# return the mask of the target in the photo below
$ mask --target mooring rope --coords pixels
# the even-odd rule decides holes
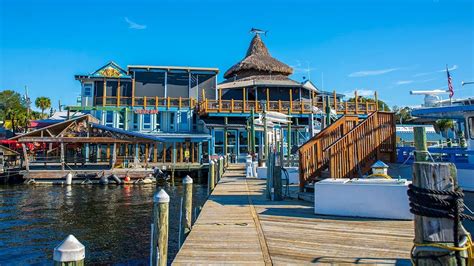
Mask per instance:
[[[445,191],[418,187],[412,184],[409,184],[407,193],[410,201],[410,210],[413,214],[426,217],[439,218],[444,218],[453,220],[453,233],[454,247],[440,244],[423,244],[415,243],[414,246],[428,246],[440,248],[455,252],[456,260],[458,265],[462,265],[461,251],[468,251],[468,265],[471,265],[474,258],[473,253],[473,248],[471,238],[469,234],[467,236],[468,240],[465,247],[460,247],[459,228],[461,220],[469,220],[474,221],[474,216],[463,213],[465,205],[463,201],[464,194],[461,188],[456,188],[452,191]],[[413,257],[413,251],[411,255]]]

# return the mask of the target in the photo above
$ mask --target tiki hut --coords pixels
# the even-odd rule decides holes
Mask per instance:
[[[250,76],[255,78],[265,76],[266,78],[273,77],[272,79],[285,79],[293,73],[293,69],[287,65],[279,61],[271,56],[267,48],[261,38],[257,33],[252,40],[247,51],[245,58],[233,66],[224,73],[224,78],[228,80],[233,80],[248,79]]]

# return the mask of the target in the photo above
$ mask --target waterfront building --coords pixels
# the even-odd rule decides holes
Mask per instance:
[[[286,146],[285,154],[295,153],[297,148],[322,128],[325,124],[343,114],[366,116],[377,109],[376,102],[358,103],[357,94],[354,102],[343,101],[344,94],[319,90],[310,80],[299,82],[289,78],[293,71],[291,67],[271,56],[260,35],[256,34],[251,41],[244,59],[228,69],[224,74],[224,81],[218,84],[217,77],[219,72],[218,68],[138,65],[130,65],[125,69],[112,62],[88,74],[75,75],[75,79],[81,83],[81,93],[79,105],[67,107],[71,115],[75,112],[90,114],[95,117],[105,126],[150,135],[161,140],[154,148],[151,160],[159,162],[207,162],[210,156],[228,154],[236,161],[242,161],[250,152],[258,155],[264,142],[263,127],[257,125],[254,142],[255,148],[251,149],[249,121],[252,111],[256,122],[261,121],[263,112],[273,112],[285,114],[291,121],[290,133],[281,131],[277,138],[283,138],[285,143],[292,143],[291,147]],[[268,139],[274,139],[271,131]],[[165,154],[171,154],[169,159]]]

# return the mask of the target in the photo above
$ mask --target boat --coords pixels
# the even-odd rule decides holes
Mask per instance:
[[[435,121],[439,119],[451,119],[456,121],[457,127],[457,131],[462,133],[466,141],[460,141],[458,145],[454,145],[450,147],[429,147],[430,159],[438,161],[450,162],[456,164],[458,183],[463,190],[470,191],[474,191],[474,97],[459,99],[448,101],[445,100],[433,101],[432,94],[429,98],[425,96],[425,104],[418,108],[412,109],[412,116],[416,117],[425,121]],[[405,159],[399,147],[399,161]],[[429,96],[428,91],[425,95]]]

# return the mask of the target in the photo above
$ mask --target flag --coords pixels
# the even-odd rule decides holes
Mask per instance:
[[[454,88],[453,88],[451,76],[448,69],[448,66],[446,66],[447,76],[448,81],[448,85],[449,97],[452,98],[454,94]]]

